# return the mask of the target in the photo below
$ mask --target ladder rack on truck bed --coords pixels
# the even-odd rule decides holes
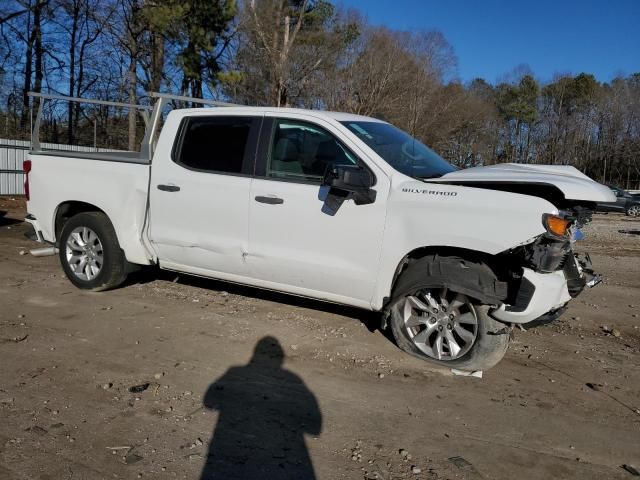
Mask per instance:
[[[35,92],[28,92],[28,96],[39,99],[38,109],[31,133],[31,146],[30,151],[35,154],[53,152],[60,156],[72,157],[146,164],[150,163],[153,155],[154,139],[158,131],[162,111],[172,101],[189,102],[202,105],[219,107],[240,105],[225,102],[154,92],[149,92],[149,97],[155,99],[154,105],[150,106],[68,96]],[[40,139],[40,130],[44,100],[59,100],[71,102],[110,106],[139,110],[145,124],[145,133],[141,145],[140,151],[86,152],[80,152],[57,150],[43,148]]]

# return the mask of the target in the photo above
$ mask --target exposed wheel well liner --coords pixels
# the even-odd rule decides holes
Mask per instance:
[[[418,267],[427,269],[420,273],[430,280],[429,283],[433,283],[433,287],[444,286],[469,296],[487,305],[498,305],[508,297],[508,283],[501,280],[503,268],[494,256],[482,252],[452,247],[422,247],[414,250],[404,257],[396,269],[392,285],[392,292],[395,288],[397,281],[401,274],[407,270]],[[422,266],[426,264],[422,261],[416,266],[416,261],[426,257],[431,257],[427,267]]]

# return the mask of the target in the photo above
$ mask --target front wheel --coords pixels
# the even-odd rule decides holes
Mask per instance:
[[[98,291],[107,290],[119,286],[127,278],[127,262],[119,243],[114,228],[106,215],[100,212],[88,212],[75,215],[64,224],[59,239],[59,257],[64,271],[69,280],[78,288]]]
[[[627,209],[626,214],[629,216],[633,216],[635,217],[640,216],[640,205],[632,205]]]
[[[433,286],[433,282],[422,279],[416,275],[421,269],[414,268],[406,272],[410,278],[400,278],[390,308],[390,327],[398,346],[406,352],[425,360],[447,367],[471,371],[486,370],[497,364],[504,356],[509,345],[510,331],[506,325],[495,320],[488,315],[489,306],[478,304],[467,296],[448,288]]]

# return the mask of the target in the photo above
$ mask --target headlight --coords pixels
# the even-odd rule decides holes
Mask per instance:
[[[566,238],[568,235],[569,228],[573,220],[566,219],[560,216],[549,214],[543,214],[543,224],[546,230],[555,237],[559,237]]]

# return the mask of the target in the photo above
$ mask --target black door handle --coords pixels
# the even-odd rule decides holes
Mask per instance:
[[[161,184],[157,185],[157,187],[159,190],[169,192],[175,192],[180,191],[180,187],[175,185],[166,185]]]
[[[282,198],[266,196],[256,196],[255,199],[257,202],[262,203],[275,205],[278,204],[282,204],[285,202]]]

